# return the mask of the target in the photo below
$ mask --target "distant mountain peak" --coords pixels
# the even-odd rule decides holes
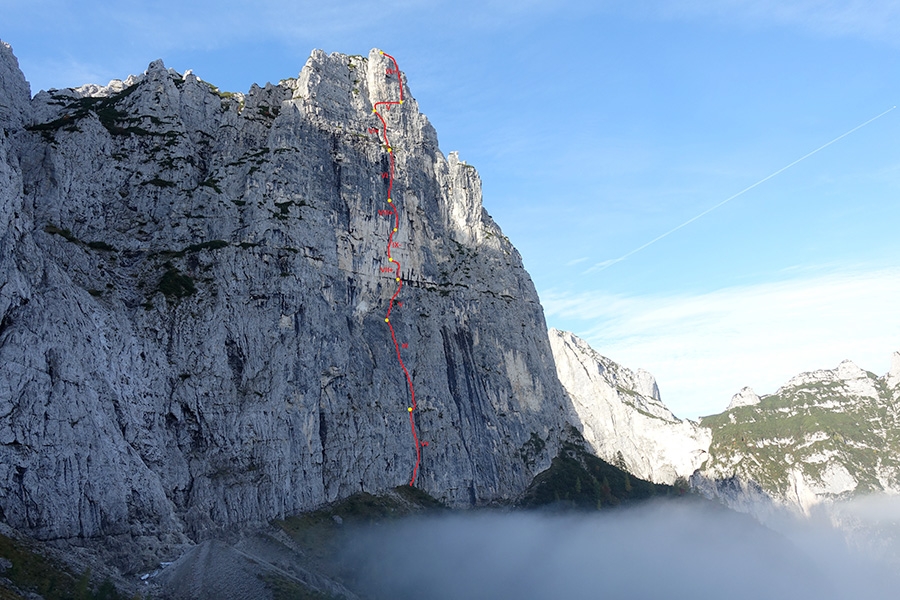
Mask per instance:
[[[783,386],[776,391],[775,395],[782,395],[786,393],[795,393],[804,390],[808,393],[813,393],[824,388],[830,388],[832,393],[840,393],[848,397],[863,397],[871,399],[878,398],[879,392],[878,378],[873,374],[864,370],[850,360],[844,360],[835,369],[822,369],[802,373],[792,378]]]
[[[890,371],[885,376],[885,380],[888,387],[892,389],[900,385],[900,352],[896,351],[892,354]]]
[[[839,365],[836,371],[837,371],[837,377],[844,381],[856,379],[867,378],[868,376],[867,372],[865,371],[849,359],[844,359]]]
[[[727,411],[740,406],[749,406],[758,404],[760,402],[760,398],[751,387],[745,386],[736,394],[732,398],[726,410]]]
[[[757,483],[776,501],[807,513],[814,504],[867,493],[881,492],[900,493],[900,439],[897,435],[900,399],[900,353],[894,352],[890,371],[880,378],[847,359],[833,369],[823,369],[797,375],[773,394],[759,398],[747,387],[734,396],[726,412],[703,418],[701,424],[712,430],[712,443],[709,449],[710,460],[703,466],[703,475],[720,482],[736,477]],[[739,498],[725,499],[730,504],[744,502]]]

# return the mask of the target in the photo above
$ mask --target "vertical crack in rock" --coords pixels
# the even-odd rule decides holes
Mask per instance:
[[[227,338],[225,344],[228,365],[231,371],[231,377],[235,387],[240,390],[243,378],[245,361],[244,353],[235,341],[231,338]]]

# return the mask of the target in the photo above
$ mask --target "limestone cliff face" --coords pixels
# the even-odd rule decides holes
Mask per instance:
[[[629,471],[637,476],[654,482],[671,484],[679,477],[690,477],[707,459],[711,432],[691,421],[679,419],[662,403],[656,381],[650,373],[642,370],[632,371],[599,354],[585,342],[571,333],[550,329],[550,339],[559,378],[571,398],[574,410],[570,415],[571,424],[579,428],[598,456]]]
[[[384,318],[395,285],[392,274],[383,274],[389,219],[378,213],[385,201],[387,153],[368,128],[379,125],[371,110],[375,101],[397,99],[397,76],[387,76],[388,60],[374,50],[366,57],[314,52],[298,77],[241,94],[223,93],[189,73],[181,75],[154,61],[144,74],[103,86],[41,92],[33,100],[10,49],[0,45],[0,479],[0,518],[41,538],[120,536],[180,540],[228,525],[261,522],[358,492],[406,484],[416,458],[408,420],[406,386]],[[440,152],[434,130],[406,88],[406,103],[385,112],[398,171],[393,194],[401,215],[394,254],[402,265],[403,290],[391,319],[414,383],[419,407],[414,415],[425,446],[418,486],[454,505],[480,504],[517,495],[556,452],[569,402],[557,379],[538,297],[516,251],[481,206],[480,180],[472,166]]]

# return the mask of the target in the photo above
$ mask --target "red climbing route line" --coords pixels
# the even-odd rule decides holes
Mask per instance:
[[[403,287],[403,282],[400,276],[401,264],[392,257],[392,248],[397,247],[394,242],[394,237],[399,229],[399,210],[392,196],[392,192],[395,174],[395,161],[393,151],[388,136],[386,121],[379,111],[379,107],[384,107],[384,111],[389,111],[393,105],[402,105],[404,101],[402,80],[396,58],[381,51],[381,54],[393,62],[394,68],[386,70],[386,75],[396,75],[399,86],[399,101],[381,101],[375,103],[372,110],[381,122],[381,129],[383,144],[388,153],[389,161],[387,201],[389,210],[383,213],[393,216],[394,225],[389,233],[386,251],[388,260],[395,266],[394,273],[397,287],[389,302],[385,320],[388,325],[395,348],[398,362],[405,376],[410,396],[410,405],[408,411],[411,430],[416,452],[416,461],[409,484],[411,486],[415,484],[421,460],[421,446],[415,426],[414,413],[417,407],[414,388],[410,374],[401,356],[401,346],[397,339],[390,317],[396,301]]]

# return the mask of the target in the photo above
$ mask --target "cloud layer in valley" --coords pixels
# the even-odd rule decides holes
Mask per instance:
[[[838,533],[826,527],[801,526],[788,536],[778,534],[741,515],[708,503],[668,502],[592,515],[554,516],[527,514],[480,514],[406,521],[380,526],[360,536],[347,551],[345,567],[357,574],[359,584],[376,598],[427,598],[434,600],[465,598],[512,598],[534,600],[566,598],[640,598],[760,600],[811,598],[821,600],[890,597],[891,585],[898,585],[883,566],[862,559],[849,550]]]

